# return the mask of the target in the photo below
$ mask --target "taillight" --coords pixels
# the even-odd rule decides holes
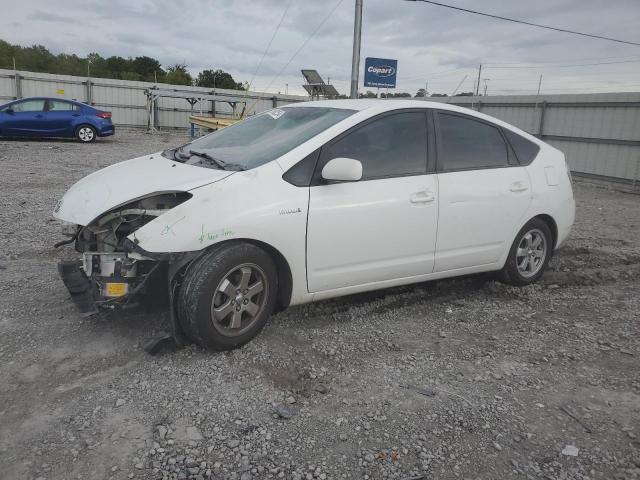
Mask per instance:
[[[108,119],[112,118],[112,113],[110,112],[101,112],[96,115],[96,116],[101,118]]]

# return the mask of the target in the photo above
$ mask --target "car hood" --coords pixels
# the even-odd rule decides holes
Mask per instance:
[[[159,193],[186,191],[221,180],[235,172],[188,165],[165,158],[159,152],[112,165],[86,176],[70,188],[56,206],[53,215],[58,219],[80,225],[87,225],[102,214],[116,207],[152,194]]]

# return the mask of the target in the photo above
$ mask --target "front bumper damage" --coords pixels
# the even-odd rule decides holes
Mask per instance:
[[[138,294],[144,293],[150,278],[163,263],[163,259],[152,260],[151,267],[145,272],[138,272],[138,262],[152,259],[130,252],[83,252],[81,260],[73,261],[61,261],[58,266],[59,273],[70,294],[73,301],[84,316],[88,316],[97,313],[100,307],[110,308],[127,306],[137,299]]]
[[[58,264],[59,274],[77,308],[83,316],[89,316],[97,313],[102,309],[122,308],[134,305],[141,294],[148,294],[147,287],[154,275],[161,272],[165,278],[157,279],[162,281],[166,287],[154,290],[153,295],[163,295],[158,300],[168,300],[170,315],[170,332],[161,334],[148,342],[143,349],[154,355],[167,340],[173,340],[178,347],[185,344],[185,337],[177,319],[175,308],[175,296],[184,272],[190,263],[198,256],[200,252],[173,253],[169,254],[147,252],[126,238],[123,244],[123,252],[84,252],[82,260],[62,261]],[[114,291],[110,291],[109,285],[123,286]],[[140,269],[138,263],[144,263],[144,267]]]
[[[79,261],[61,261],[58,265],[58,271],[62,280],[69,292],[72,300],[83,316],[89,316],[99,312],[96,302],[96,293],[91,282],[81,267],[83,262]]]

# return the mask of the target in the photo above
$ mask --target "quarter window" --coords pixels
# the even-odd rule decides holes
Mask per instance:
[[[503,129],[504,133],[515,152],[520,165],[529,165],[536,157],[540,149],[538,145],[507,129]]]
[[[68,111],[79,110],[79,107],[77,105],[67,102],[63,101],[49,100],[49,111]]]
[[[18,102],[11,105],[10,104],[10,108],[15,112],[36,112],[43,111],[44,109],[45,100],[25,100],[27,101]]]
[[[440,143],[438,151],[438,159],[439,169],[445,171],[499,167],[508,166],[508,152],[506,144],[498,128],[470,118],[443,113],[438,114],[440,137]]]
[[[343,157],[359,160],[363,167],[363,179],[371,179],[387,177],[426,174],[427,168],[427,133],[426,114],[422,112],[405,112],[384,116],[350,133],[323,149],[323,164],[334,158]]]

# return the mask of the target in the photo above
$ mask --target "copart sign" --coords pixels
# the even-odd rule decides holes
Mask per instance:
[[[365,61],[364,87],[396,88],[397,60],[367,57]]]

